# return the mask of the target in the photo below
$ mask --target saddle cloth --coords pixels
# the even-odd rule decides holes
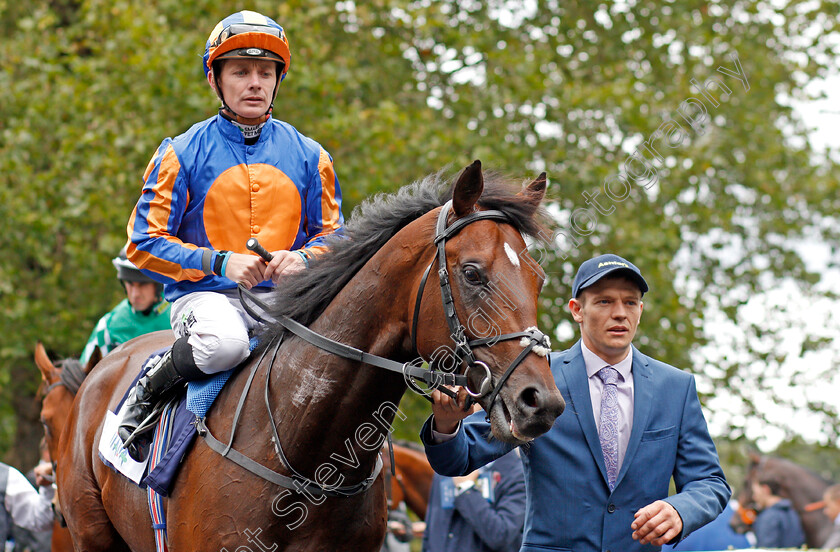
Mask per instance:
[[[99,444],[99,457],[105,464],[126,477],[142,488],[150,487],[163,496],[168,496],[180,463],[197,435],[195,421],[204,417],[221,390],[236,368],[216,374],[205,379],[189,382],[187,392],[170,401],[161,416],[166,419],[168,440],[163,445],[166,450],[151,471],[148,470],[149,456],[142,462],[135,462],[122,446],[122,442],[117,433],[118,424],[122,416],[121,410],[128,395],[142,376],[157,362],[167,349],[163,349],[152,354],[130,386],[113,412],[107,410],[106,418]],[[160,423],[153,431],[160,432]]]

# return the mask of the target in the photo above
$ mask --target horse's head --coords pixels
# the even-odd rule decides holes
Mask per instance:
[[[42,382],[41,390],[42,398],[42,405],[40,419],[45,431],[45,437],[50,456],[53,460],[57,458],[59,438],[71,409],[78,385],[91,368],[101,357],[98,348],[92,355],[86,366],[82,367],[78,360],[67,358],[54,364],[50,359],[45,349],[41,343],[37,343],[34,356],[35,362],[41,372]]]
[[[754,495],[754,483],[773,481],[778,485],[777,495],[791,501],[793,508],[800,517],[806,537],[806,544],[811,547],[818,547],[824,542],[834,524],[821,511],[824,505],[822,501],[824,491],[831,483],[809,469],[783,458],[762,455],[751,451],[748,456],[750,463],[742,485],[735,495],[739,505],[738,510],[730,521],[730,525],[738,532],[745,532],[751,528],[752,523],[761,507]]]
[[[546,187],[545,173],[516,193],[485,190],[480,163],[476,161],[462,172],[452,189],[452,199],[439,212],[435,234],[436,254],[430,266],[434,265],[443,301],[427,299],[421,303],[423,284],[419,285],[419,296],[414,319],[420,321],[414,329],[418,352],[440,368],[466,372],[469,391],[487,412],[495,437],[502,441],[517,444],[529,441],[547,431],[566,406],[550,372],[547,354],[551,342],[537,330],[537,299],[545,279],[545,273],[529,254],[522,232],[535,234],[539,227],[537,218]],[[448,323],[423,324],[429,320],[444,320]]]

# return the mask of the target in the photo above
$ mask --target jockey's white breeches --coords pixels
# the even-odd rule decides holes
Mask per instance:
[[[204,373],[213,374],[233,368],[249,355],[249,331],[260,326],[260,322],[248,314],[242,306],[236,289],[219,292],[215,291],[201,291],[188,294],[176,300],[171,306],[171,327],[178,338],[188,334],[188,342],[192,347],[195,364]],[[256,289],[251,291],[263,298],[269,290]]]

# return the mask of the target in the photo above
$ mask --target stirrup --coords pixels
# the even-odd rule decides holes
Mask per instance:
[[[158,402],[150,414],[146,417],[123,443],[123,448],[127,449],[133,443],[136,438],[152,429],[155,425],[159,417],[163,410],[171,401],[171,400],[162,401]]]

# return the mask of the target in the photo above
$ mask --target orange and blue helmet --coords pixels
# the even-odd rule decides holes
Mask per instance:
[[[206,76],[213,67],[213,63],[219,59],[268,59],[276,62],[282,66],[278,68],[278,83],[284,79],[289,67],[291,55],[288,40],[282,27],[270,18],[255,12],[245,10],[228,16],[216,25],[207,40],[203,57],[203,68]]]

